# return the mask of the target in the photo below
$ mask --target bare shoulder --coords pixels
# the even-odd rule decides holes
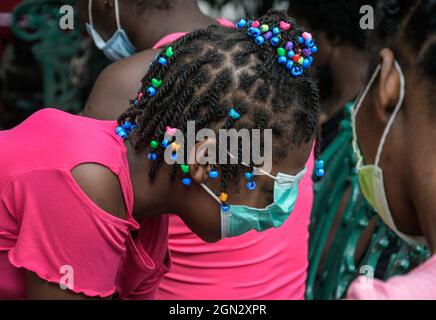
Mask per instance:
[[[73,177],[82,190],[88,197],[92,201],[100,208],[109,214],[122,219],[125,219],[127,210],[124,201],[123,193],[117,176],[112,171],[106,167],[98,164],[90,163],[85,163],[74,168],[71,173]]]
[[[129,100],[133,98],[137,93],[141,85],[141,81],[148,70],[149,65],[154,58],[157,52],[156,50],[145,50],[125,59],[113,63],[106,68],[100,75],[95,83],[84,109],[83,115],[94,118],[104,120],[115,120],[123,112],[128,108]]]

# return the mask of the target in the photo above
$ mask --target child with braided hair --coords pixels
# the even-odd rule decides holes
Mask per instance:
[[[91,297],[118,297],[124,299],[153,299],[162,276],[169,270],[171,261],[167,247],[169,213],[176,213],[191,230],[204,240],[210,242],[241,235],[252,230],[263,231],[281,226],[292,212],[298,195],[298,186],[306,171],[305,164],[310,154],[317,130],[319,103],[314,71],[310,69],[317,47],[310,34],[301,30],[293,20],[279,12],[271,12],[257,20],[240,20],[235,28],[213,26],[190,33],[163,50],[151,63],[137,96],[131,100],[129,108],[116,121],[102,121],[72,115],[52,109],[43,109],[12,130],[0,132],[0,275],[0,298],[56,298],[75,299]],[[178,139],[182,136],[188,140],[189,122],[195,123],[196,130],[245,129],[254,137],[253,129],[258,129],[264,138],[270,128],[272,133],[272,168],[267,171],[261,169],[251,153],[248,160],[240,159],[244,147],[239,139],[235,150],[226,148],[209,136],[196,142],[192,150]],[[217,146],[217,152],[229,160],[213,164],[208,158],[214,151],[213,146]],[[172,163],[167,159],[178,160],[180,150],[184,161]],[[64,285],[69,290],[63,290],[55,284]],[[209,153],[199,151],[206,146]],[[269,149],[267,143],[259,149]]]

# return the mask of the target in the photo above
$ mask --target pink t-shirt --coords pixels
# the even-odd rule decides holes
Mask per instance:
[[[133,194],[124,142],[114,132],[117,125],[115,121],[100,121],[72,115],[53,109],[42,109],[12,130],[0,131],[0,299],[26,299],[25,274],[24,269],[34,272],[41,278],[49,282],[65,284],[74,292],[92,296],[106,297],[116,293],[123,299],[153,299],[160,280],[168,270],[170,261],[167,256],[167,238],[168,216],[161,216],[144,220],[138,234],[133,237],[130,231],[139,230],[139,224],[132,218]],[[102,210],[89,199],[72,177],[71,170],[82,163],[96,163],[107,167],[118,177],[127,209],[126,219],[120,219]]]
[[[308,264],[308,242],[309,234],[308,229],[313,201],[313,189],[312,174],[314,163],[314,154],[312,153],[307,163],[307,173],[300,183],[299,188],[299,195],[294,210],[286,222],[279,229],[273,229],[260,233],[253,231],[236,238],[226,239],[214,244],[205,243],[188,228],[178,216],[171,216],[169,230],[169,245],[172,264],[170,273],[166,274],[160,285],[157,298],[164,300],[191,299],[224,299],[228,300],[247,299],[266,299],[299,300],[304,299],[306,275]],[[158,49],[180,38],[186,33],[177,33],[168,35],[159,41],[153,48]],[[220,17],[218,23],[227,27],[234,27],[234,23]]]
[[[431,258],[407,274],[393,277],[384,282],[376,279],[372,280],[362,276],[356,279],[351,285],[347,294],[347,299],[362,300],[436,300],[436,255],[433,255]]]

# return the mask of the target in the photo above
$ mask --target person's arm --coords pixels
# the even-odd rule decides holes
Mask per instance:
[[[89,243],[89,246],[84,248],[81,238],[89,238],[87,231],[93,228],[86,223],[78,229],[82,230],[82,234],[77,234],[77,229],[72,224],[70,231],[61,227],[59,232],[62,232],[62,238],[67,239],[60,245],[52,250],[58,250],[60,255],[66,259],[66,263],[71,263],[71,269],[77,267],[81,272],[77,275],[73,276],[72,290],[61,288],[60,283],[56,283],[55,277],[49,276],[45,279],[49,274],[53,275],[56,273],[48,271],[47,267],[34,268],[33,266],[39,264],[33,262],[33,254],[29,254],[31,262],[28,264],[32,267],[26,268],[26,283],[27,295],[29,299],[38,300],[73,300],[111,298],[111,296],[94,295],[88,296],[83,293],[84,290],[94,291],[96,294],[99,293],[93,286],[86,287],[86,282],[81,281],[80,288],[75,288],[75,280],[83,275],[96,277],[100,274],[104,275],[107,270],[98,268],[104,265],[106,260],[104,248],[98,245],[94,246],[92,244],[106,243],[109,239],[94,239],[94,243]],[[95,164],[82,164],[72,170],[71,174],[76,183],[88,198],[91,201],[107,214],[120,219],[125,219],[126,211],[120,185],[116,176],[108,168]],[[84,217],[77,215],[76,219],[73,215],[79,210],[65,210],[71,217],[58,217],[63,220],[69,219],[73,222]],[[65,252],[80,252],[81,256],[71,257]],[[105,233],[102,229],[102,233],[93,234],[94,237],[104,237]],[[55,228],[58,224],[53,223],[49,228]],[[50,264],[57,265],[52,259]],[[113,265],[114,269],[118,269],[118,265]],[[57,237],[46,237],[53,240]],[[35,273],[40,271],[41,277]],[[79,269],[79,264],[85,263],[85,266],[81,265]],[[95,259],[88,264],[85,260],[89,261]],[[71,248],[64,248],[69,245]],[[63,205],[68,206],[68,202]],[[46,238],[44,233],[42,238]]]
[[[141,81],[147,72],[150,64],[158,51],[152,50],[146,50],[130,57],[116,62],[110,65],[101,73],[96,82],[89,97],[82,115],[89,117],[104,120],[116,120],[129,106],[129,100],[135,98],[141,86]]]

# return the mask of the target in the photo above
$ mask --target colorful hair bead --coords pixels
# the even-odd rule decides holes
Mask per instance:
[[[284,56],[279,56],[278,59],[278,63],[282,65],[286,65],[288,61],[288,59]]]
[[[176,152],[180,149],[180,144],[176,143],[177,142],[172,142],[171,145],[170,145],[173,151]]]
[[[285,31],[286,31],[290,30],[291,26],[292,25],[284,21],[280,21],[280,25],[279,23],[281,29]]]
[[[314,42],[312,39],[309,39],[305,40],[305,46],[309,48],[313,47],[315,43]]]
[[[280,29],[278,27],[274,27],[272,30],[273,34],[277,35],[281,33]]]
[[[222,204],[221,207],[222,211],[224,212],[228,212],[230,210],[230,206],[226,204]]]
[[[169,145],[170,141],[167,139],[163,139],[161,143],[162,147],[167,148]]]
[[[157,158],[157,154],[153,152],[149,152],[151,153],[148,153],[148,159],[152,161],[155,161]]]
[[[287,41],[285,47],[286,51],[290,51],[292,50],[294,46],[293,42],[289,41]]]
[[[158,62],[160,63],[158,64],[165,65],[167,64],[167,59],[163,58],[165,57],[160,57]]]
[[[174,54],[173,48],[171,46],[167,48],[165,52],[165,55],[169,58],[171,58]]]
[[[174,161],[178,160],[177,159],[177,153],[175,152],[174,151],[171,155],[171,159]]]
[[[288,54],[288,57],[292,59],[295,55],[295,52],[293,50],[289,50],[291,51],[288,51],[287,56]]]
[[[314,53],[318,52],[318,47],[315,45],[310,48],[310,49],[312,53]]]
[[[264,33],[268,31],[269,31],[269,26],[265,24],[263,25],[261,25],[260,28],[261,32]]]
[[[302,65],[304,69],[306,69],[310,67],[310,60],[306,58],[303,60],[303,64]]]
[[[189,165],[184,164],[180,164],[180,169],[181,167],[182,172],[186,174],[189,173],[190,169],[189,170]]]
[[[298,38],[298,42],[299,44],[303,44],[304,42],[304,38],[300,36]]]
[[[118,126],[116,129],[116,134],[123,139],[126,139],[128,136],[127,132],[125,130],[122,126]]]
[[[263,35],[265,39],[265,40],[269,40],[273,37],[273,33],[270,31],[267,32]]]
[[[153,139],[150,143],[150,147],[154,149],[157,149],[159,145],[158,141],[154,140]]]
[[[274,38],[271,38],[270,42],[272,46],[277,46],[280,42],[280,38],[276,37],[272,37]]]
[[[295,63],[291,60],[288,60],[287,65],[286,63],[286,67],[289,71],[290,70],[293,68],[294,64]]]
[[[260,36],[261,32],[260,29],[252,27],[251,26],[248,30],[248,34],[253,37],[255,38],[259,36]]]
[[[312,55],[312,51],[309,49],[306,48],[302,50],[302,54],[307,57]]]
[[[191,178],[186,177],[182,179],[182,183],[186,186],[189,186],[190,185],[192,180],[191,179]]]
[[[249,191],[255,190],[256,187],[256,183],[253,181],[248,181],[246,185],[247,189],[251,190]]]
[[[170,136],[174,136],[176,134],[177,130],[177,128],[173,128],[169,126],[166,126],[166,133]]]
[[[264,37],[262,36],[257,36],[255,40],[255,43],[258,45],[263,45],[265,41]]]
[[[324,170],[324,165],[325,165],[323,160],[317,160],[316,163],[316,175],[319,177],[323,177],[325,173]]]
[[[153,87],[149,87],[147,90],[147,94],[151,97],[154,97],[155,96],[157,92],[155,88]]]
[[[294,66],[291,70],[291,74],[296,77],[302,75],[303,73],[303,68],[299,66],[294,65]]]
[[[260,26],[260,22],[256,20],[257,21],[253,21],[251,25],[251,27],[255,28],[259,28]]]
[[[221,202],[226,202],[228,198],[228,194],[223,192],[221,194],[220,192],[219,199]]]
[[[161,80],[159,80],[155,78],[153,78],[151,82],[153,87],[157,89],[158,88],[162,85],[163,81]]]
[[[240,114],[233,108],[232,107],[229,111],[229,116],[233,119],[238,120],[240,118]]]
[[[219,174],[217,169],[211,169],[211,171],[209,172],[209,176],[211,179],[215,179],[218,178]]]
[[[236,23],[236,27],[239,28],[243,28],[247,25],[247,21],[245,19],[241,19]]]
[[[252,180],[254,176],[253,172],[251,171],[249,171],[244,174],[244,175],[247,180]]]
[[[312,39],[312,34],[308,32],[303,32],[302,37],[304,40]]]
[[[284,56],[286,55],[286,51],[283,47],[279,47],[277,50],[277,54],[280,56]]]

